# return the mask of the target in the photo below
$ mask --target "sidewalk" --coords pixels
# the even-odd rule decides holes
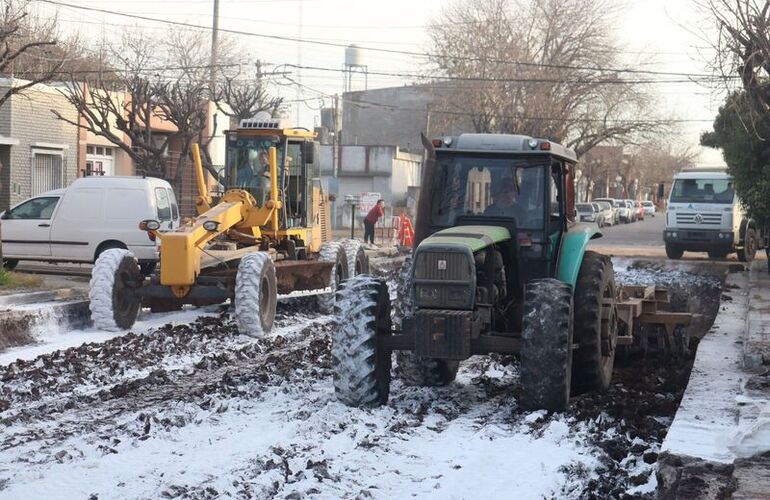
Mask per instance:
[[[689,382],[678,411],[663,443],[657,467],[658,489],[661,498],[770,498],[770,458],[763,457],[770,449],[770,276],[767,272],[766,262],[753,262],[750,271],[728,274],[719,313],[711,329],[699,345]]]

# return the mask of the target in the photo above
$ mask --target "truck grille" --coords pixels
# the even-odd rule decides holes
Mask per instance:
[[[722,220],[722,213],[707,213],[685,212],[677,212],[676,219],[677,224],[690,224],[713,225],[720,225]]]

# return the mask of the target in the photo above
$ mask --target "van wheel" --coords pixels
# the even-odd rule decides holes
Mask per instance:
[[[123,244],[119,242],[115,241],[108,241],[110,242],[105,242],[100,245],[96,250],[94,258],[94,263],[101,255],[108,250],[115,249],[120,249],[127,250],[127,247]]]
[[[93,267],[89,293],[89,306],[91,313],[91,317],[96,327],[103,330],[114,331],[129,329],[135,323],[141,304],[140,298],[134,293],[134,289],[141,287],[143,279],[140,272],[138,264],[133,254],[129,250],[112,248],[102,252]]]
[[[7,270],[12,270],[16,268],[19,262],[17,259],[4,259],[2,262],[2,267]]]

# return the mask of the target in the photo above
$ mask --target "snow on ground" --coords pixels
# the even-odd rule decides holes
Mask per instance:
[[[56,334],[44,339],[44,344],[3,353],[0,364],[0,499],[37,498],[349,498],[400,498],[411,496],[434,498],[610,498],[628,494],[633,498],[652,498],[656,486],[653,465],[689,374],[689,367],[673,367],[646,360],[620,368],[608,393],[577,396],[566,414],[527,413],[518,409],[518,362],[511,356],[476,356],[462,364],[457,381],[444,388],[410,388],[393,379],[389,404],[378,408],[347,408],[334,399],[330,345],[336,327],[333,318],[315,313],[309,297],[279,303],[274,331],[261,340],[238,335],[228,313],[189,311],[143,317],[132,334],[116,334],[85,330],[57,351]]]
[[[593,444],[598,426],[567,414],[521,413],[516,406],[517,365],[509,358],[476,357],[464,364],[454,385],[435,389],[408,388],[394,380],[389,405],[374,409],[353,409],[335,401],[331,379],[330,335],[335,329],[330,317],[307,313],[307,307],[280,307],[275,329],[268,338],[254,339],[237,335],[229,318],[200,318],[192,325],[165,326],[141,335],[124,335],[0,367],[0,498],[99,498],[218,497],[267,498],[300,495],[333,498],[353,496],[455,498],[495,496],[503,492],[517,498],[580,497],[586,481],[598,476],[603,452]]]

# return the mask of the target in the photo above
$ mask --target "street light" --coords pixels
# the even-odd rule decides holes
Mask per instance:
[[[345,204],[351,206],[351,239],[354,239],[355,215],[356,206],[360,205],[360,196],[354,195],[345,195],[344,200]]]

